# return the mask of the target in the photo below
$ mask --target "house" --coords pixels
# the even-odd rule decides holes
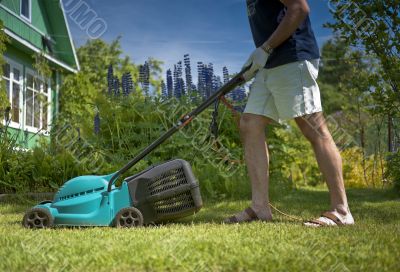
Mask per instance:
[[[52,121],[58,112],[60,87],[63,77],[70,73],[76,73],[79,69],[79,65],[66,17],[61,0],[0,0],[0,19],[3,23],[4,31],[10,40],[8,44],[4,55],[5,63],[3,67],[3,81],[5,79],[7,95],[9,99],[11,109],[7,117],[2,121],[9,124],[9,129],[18,139],[20,146],[31,149],[37,142],[38,138],[48,138]],[[52,71],[50,78],[43,78],[35,68],[35,55],[40,55],[45,58]]]

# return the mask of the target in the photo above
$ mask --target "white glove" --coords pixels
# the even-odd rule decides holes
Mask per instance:
[[[244,63],[243,69],[251,65],[251,67],[248,71],[244,73],[243,78],[247,81],[251,80],[256,74],[259,70],[264,68],[270,55],[270,54],[265,51],[262,47],[259,47],[253,52],[245,64]]]

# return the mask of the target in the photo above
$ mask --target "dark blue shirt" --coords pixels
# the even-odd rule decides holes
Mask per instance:
[[[311,25],[309,15],[292,36],[275,49],[269,58],[265,68],[272,68],[289,63],[298,61],[316,59],[320,57],[319,50]],[[280,0],[247,0],[248,15],[255,45],[259,47],[265,42],[266,42],[279,25],[283,18],[287,9]]]

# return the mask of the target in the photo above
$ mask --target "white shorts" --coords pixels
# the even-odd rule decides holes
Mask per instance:
[[[308,61],[300,61],[291,63],[268,69],[264,69],[258,72],[252,85],[251,85],[249,98],[244,112],[259,115],[263,115],[280,123],[283,121],[323,111],[322,110],[319,86],[316,81],[319,69],[319,59]]]

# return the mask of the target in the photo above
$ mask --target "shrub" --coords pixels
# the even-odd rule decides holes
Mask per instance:
[[[385,167],[385,163],[382,159],[381,163],[374,155],[366,156],[365,158],[360,148],[356,147],[352,147],[342,151],[343,167],[344,178],[346,187],[365,188],[367,187],[372,188],[382,188],[384,185],[384,179],[383,175]]]
[[[18,148],[17,141],[17,136],[12,136],[4,127],[0,139],[0,193],[46,192],[55,190],[67,180],[79,174],[83,173],[82,168],[74,160],[70,154],[66,152],[54,153],[46,146],[40,146],[30,150],[25,150]]]
[[[275,180],[281,180],[297,186],[315,186],[324,182],[323,180],[316,161],[311,145],[304,137],[296,125],[293,121],[287,125],[274,127],[269,130],[267,138],[270,151],[271,177]]]
[[[53,130],[51,143],[42,143],[37,147],[28,151],[17,151],[15,142],[3,136],[0,153],[2,166],[0,170],[0,192],[31,192],[54,191],[67,180],[73,177],[86,174],[107,174],[116,171],[175,123],[178,117],[194,107],[193,103],[185,100],[178,101],[174,100],[162,101],[155,99],[146,99],[138,95],[132,94],[122,99],[99,96],[96,101],[98,110],[97,123],[99,129],[94,132],[94,123],[87,120],[90,116],[80,123],[68,123],[67,119],[60,118]],[[238,129],[229,110],[221,107],[219,120],[220,134],[217,140],[210,136],[209,128],[211,109],[196,118],[192,124],[175,135],[135,166],[128,174],[136,173],[153,164],[162,162],[175,158],[181,158],[190,162],[197,177],[205,197],[219,198],[223,197],[234,198],[250,197],[250,189]],[[272,187],[278,190],[288,188],[288,178],[284,179],[280,167],[275,167],[272,176],[275,180]]]

